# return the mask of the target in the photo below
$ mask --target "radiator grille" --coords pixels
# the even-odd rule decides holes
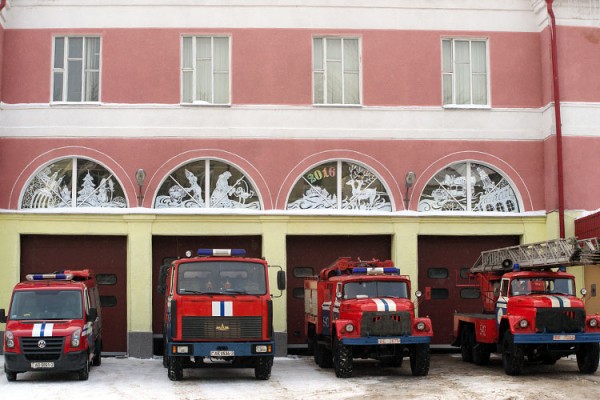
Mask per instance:
[[[258,339],[262,338],[262,317],[258,316],[254,317],[182,317],[183,340],[204,339]]]
[[[409,312],[364,312],[361,323],[361,336],[379,336],[402,335],[411,335],[411,320]]]
[[[32,361],[49,361],[58,360],[63,351],[64,337],[20,337],[22,350],[26,359]]]
[[[538,309],[536,316],[536,328],[537,332],[559,333],[563,332],[572,333],[582,332],[584,329],[586,316],[584,309],[562,308],[554,308],[552,309]]]

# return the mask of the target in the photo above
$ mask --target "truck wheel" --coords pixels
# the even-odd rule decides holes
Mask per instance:
[[[7,381],[12,382],[16,381],[17,379],[17,373],[15,372],[5,370],[5,373]]]
[[[88,380],[89,376],[89,372],[90,364],[89,360],[86,355],[86,361],[84,367],[78,371],[78,378],[80,381],[84,381]]]
[[[180,381],[183,377],[183,368],[182,359],[179,357],[168,357],[167,361],[168,367],[168,378],[172,381]]]
[[[475,343],[473,347],[473,356],[472,356],[474,364],[482,366],[484,365],[488,365],[489,364],[490,356],[490,351],[488,350],[487,349],[485,345],[480,343]]]
[[[475,336],[472,327],[469,325],[465,325],[461,330],[461,350],[462,360],[466,362],[473,362],[473,352],[474,338]]]
[[[255,368],[255,378],[259,380],[266,380],[270,379],[273,362],[273,356],[262,356],[257,358]]]
[[[518,375],[522,374],[524,366],[524,350],[523,346],[514,344],[514,338],[510,330],[506,330],[504,334],[503,341],[503,366],[507,375]]]
[[[428,374],[430,363],[430,347],[427,343],[425,344],[419,344],[413,345],[410,349],[410,359],[411,371],[413,376],[425,376]]]
[[[318,344],[315,350],[316,354],[316,360],[319,367],[324,368],[331,368],[333,365],[332,355],[330,350],[326,348],[327,347],[321,344]]]
[[[94,356],[92,360],[92,366],[100,366],[101,364],[101,354],[102,342],[101,338],[96,341],[94,352]]]
[[[334,339],[333,360],[335,371],[336,376],[339,378],[347,378],[351,377],[353,369],[353,361],[352,352],[350,347],[346,346],[340,341],[336,338]]]
[[[586,343],[578,345],[580,346],[576,354],[577,362],[580,373],[591,374],[596,372],[598,368],[599,364],[600,352],[600,347],[599,343]]]

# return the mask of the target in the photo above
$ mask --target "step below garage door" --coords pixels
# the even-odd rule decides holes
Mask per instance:
[[[453,318],[454,311],[469,312],[482,312],[482,302],[479,296],[479,291],[469,285],[475,281],[468,282],[468,271],[476,261],[482,251],[497,248],[519,245],[519,236],[420,236],[418,240],[418,288],[425,293],[430,293],[431,299],[422,301],[419,308],[419,315],[431,317],[434,333],[432,344],[448,345],[452,342]]]
[[[23,281],[26,275],[32,273],[48,273],[68,269],[91,269],[97,274],[102,310],[103,334],[103,354],[123,354],[127,352],[127,273],[126,269],[127,255],[126,251],[127,239],[123,236],[115,236],[21,235],[21,263],[20,276]]]

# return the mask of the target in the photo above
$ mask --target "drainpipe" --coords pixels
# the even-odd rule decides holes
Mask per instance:
[[[0,11],[5,7],[6,3],[7,0],[0,0]]]
[[[563,156],[562,141],[562,130],[560,100],[557,51],[556,26],[555,15],[552,8],[553,0],[546,0],[547,9],[550,19],[551,47],[553,78],[553,90],[556,132],[557,165],[558,185],[558,206],[559,216],[560,238],[565,238],[564,204]]]

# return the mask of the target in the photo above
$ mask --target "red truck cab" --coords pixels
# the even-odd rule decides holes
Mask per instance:
[[[217,366],[223,367],[254,368],[256,379],[269,380],[275,352],[275,345],[273,337],[273,304],[269,287],[268,272],[269,266],[263,258],[246,258],[244,249],[198,249],[198,257],[188,257],[174,260],[171,264],[161,269],[158,291],[165,295],[163,335],[164,341],[164,364],[168,369],[168,377],[172,380],[183,379],[183,368],[191,368]],[[285,276],[283,271],[278,271],[278,289],[283,290],[285,286]]]
[[[322,270],[319,275],[305,280],[305,311],[306,335],[309,339],[309,348],[313,350],[315,361],[320,367],[329,367],[333,364],[337,377],[347,378],[352,375],[353,359],[368,358],[379,360],[383,364],[391,366],[400,366],[404,357],[409,356],[413,376],[426,376],[429,370],[430,352],[429,346],[433,332],[430,319],[426,317],[416,318],[415,313],[415,304],[410,300],[411,284],[409,277],[400,273],[391,260],[354,261],[346,257],[341,257],[331,266]]]
[[[4,309],[0,310],[0,322],[6,323],[3,346],[5,363],[4,370],[8,381],[16,381],[18,373],[33,371],[47,372],[52,371],[77,372],[80,380],[88,380],[90,364],[96,366],[101,364],[101,349],[102,345],[101,330],[100,302],[94,274],[89,270],[82,270],[48,274],[28,274],[25,281],[17,284],[13,290],[8,316]]]

